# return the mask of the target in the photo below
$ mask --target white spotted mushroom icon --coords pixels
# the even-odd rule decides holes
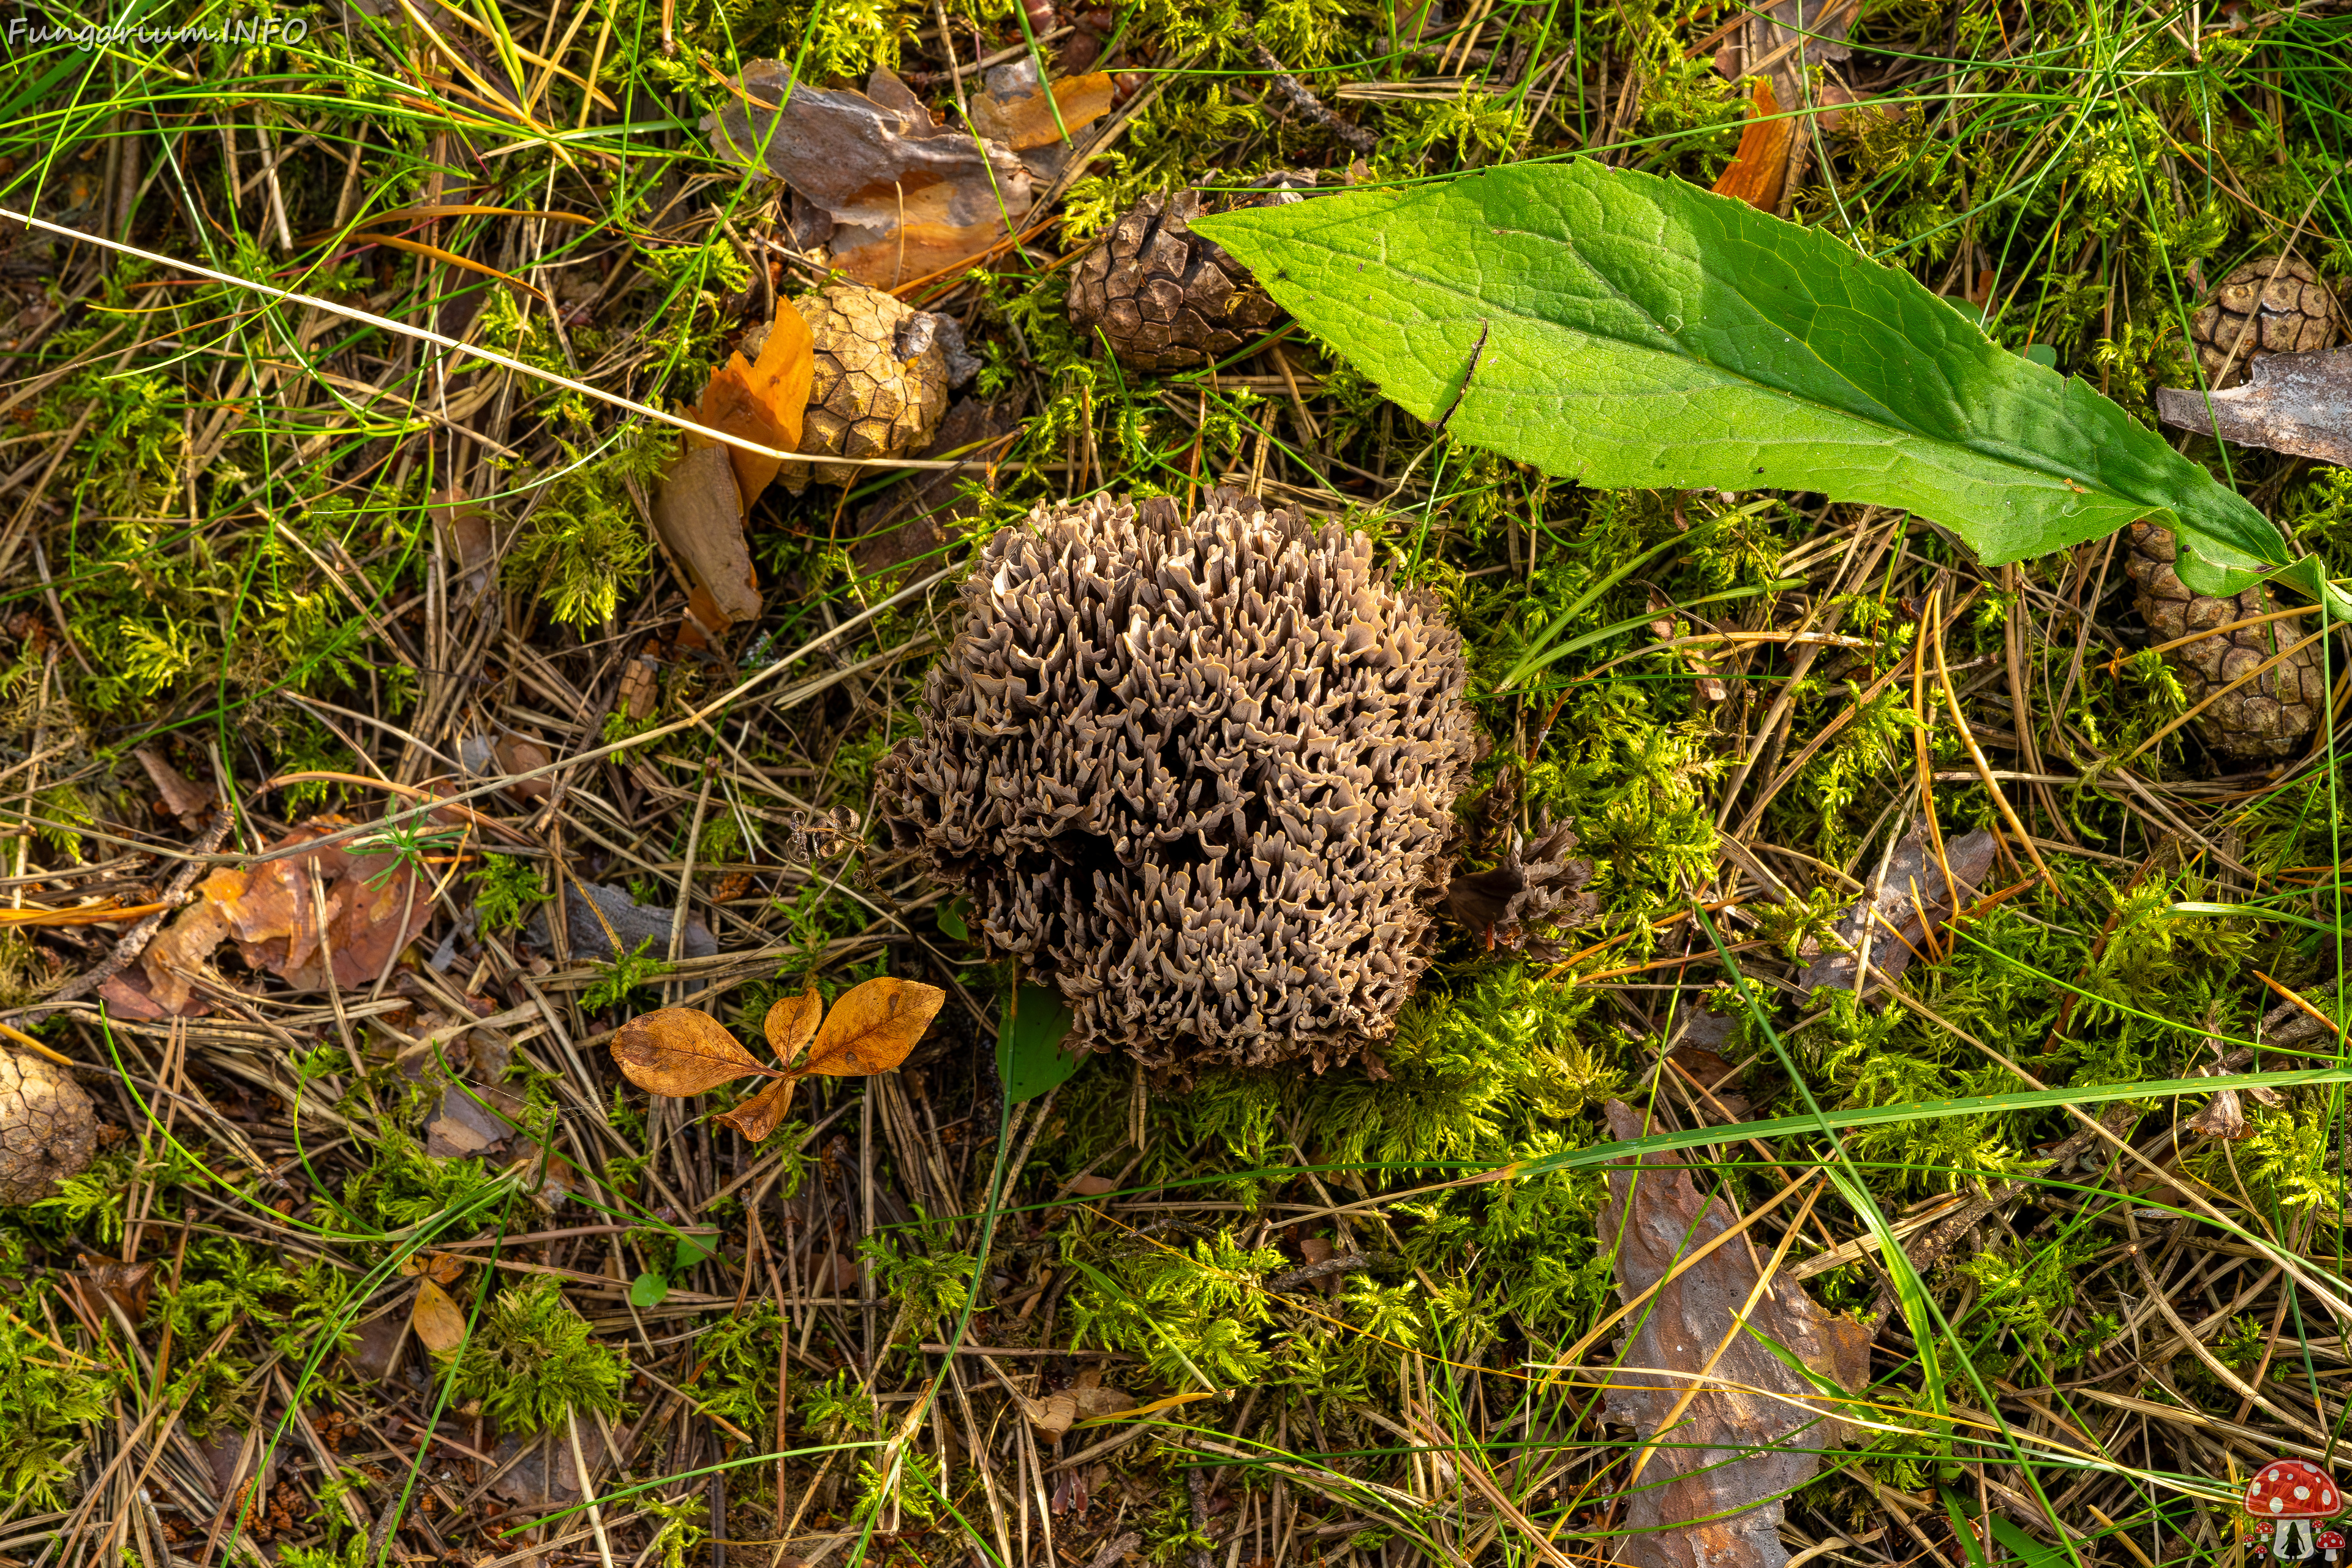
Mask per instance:
[[[2277,1459],[2263,1468],[2249,1482],[2243,1506],[2255,1519],[2274,1523],[2271,1547],[2274,1563],[2294,1563],[2312,1558],[2318,1549],[2315,1523],[2333,1518],[2342,1508],[2341,1491],[2328,1472],[2304,1459]],[[2342,1550],[2343,1537],[2335,1531],[2327,1531],[2336,1549],[2327,1553],[2330,1561]]]
[[[2345,1534],[2337,1529],[2330,1528],[2320,1534],[2317,1540],[2317,1548],[2326,1563],[2336,1563],[2347,1544]]]

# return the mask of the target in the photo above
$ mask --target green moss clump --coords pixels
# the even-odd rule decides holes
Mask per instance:
[[[0,1492],[28,1511],[48,1511],[65,1507],[63,1490],[91,1425],[111,1415],[113,1400],[126,1383],[121,1366],[77,1355],[56,1345],[15,1310],[0,1309]]]
[[[613,1415],[618,1412],[628,1366],[620,1353],[595,1339],[588,1324],[563,1297],[558,1282],[543,1279],[497,1295],[457,1354],[454,1390],[459,1401],[478,1402],[482,1412],[500,1431],[540,1431],[555,1426],[572,1414]]]

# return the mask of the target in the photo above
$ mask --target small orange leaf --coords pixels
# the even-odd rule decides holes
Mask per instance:
[[[799,995],[779,999],[767,1012],[763,1024],[766,1039],[780,1066],[789,1068],[816,1032],[824,1008],[822,998],[813,990]]]
[[[739,351],[710,379],[704,391],[697,418],[701,425],[774,449],[790,450],[797,447],[797,438],[787,442],[784,430],[752,386],[752,366]],[[781,460],[730,446],[728,451],[745,512],[775,477]]]
[[[814,338],[808,324],[796,309],[778,309],[748,382],[753,395],[762,403],[783,438],[778,444],[784,450],[799,450],[803,433],[803,418],[810,398],[814,374]]]
[[[826,1076],[864,1076],[892,1070],[905,1059],[945,1000],[946,992],[933,985],[884,976],[865,982],[841,997],[824,1018],[801,1072]]]
[[[1713,186],[1714,193],[1732,196],[1769,214],[1777,209],[1790,164],[1795,121],[1780,117],[1780,109],[1767,79],[1759,77],[1756,81],[1749,111],[1735,157]]]
[[[769,1137],[781,1123],[790,1105],[796,1082],[795,1079],[788,1077],[772,1080],[757,1094],[731,1110],[718,1115],[712,1119],[731,1128],[749,1142],[757,1142]]]
[[[708,1014],[695,1008],[666,1008],[629,1020],[614,1036],[611,1047],[614,1058],[632,1082],[655,1093],[674,1097],[689,1096],[762,1068],[729,1031]]]
[[[440,1356],[455,1352],[467,1337],[466,1313],[440,1286],[426,1279],[421,1279],[410,1320],[410,1329],[429,1352]]]

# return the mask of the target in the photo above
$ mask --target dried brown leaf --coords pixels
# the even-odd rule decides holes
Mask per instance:
[[[1846,1429],[1831,1405],[1771,1348],[1783,1345],[1810,1368],[1853,1392],[1868,1380],[1870,1331],[1861,1324],[1819,1309],[1794,1281],[1776,1279],[1748,1315],[1747,1325],[1697,1382],[1701,1391],[1673,1415],[1759,1285],[1759,1268],[1745,1245],[1723,1245],[1661,1286],[1678,1260],[1730,1229],[1733,1215],[1721,1198],[1703,1197],[1687,1167],[1665,1155],[1612,1164],[1601,1235],[1616,1239],[1616,1279],[1622,1300],[1658,1287],[1622,1344],[1607,1396],[1607,1414],[1653,1440],[1673,1415],[1670,1438],[1650,1452],[1645,1472],[1626,1499],[1621,1563],[1628,1568],[1780,1568],[1788,1557],[1778,1538],[1782,1497],[1815,1476],[1822,1450],[1838,1446]],[[1643,1135],[1641,1119],[1621,1101],[1606,1107],[1612,1131],[1621,1142]]]
[[[657,1094],[685,1098],[761,1069],[760,1065],[723,1026],[699,1008],[671,1007],[643,1015],[627,1022],[615,1034],[610,1047],[615,1062],[633,1083]]]
[[[789,1068],[817,1031],[824,1008],[822,997],[813,990],[795,996],[782,997],[770,1007],[763,1021],[765,1037],[779,1064]]]
[[[754,389],[752,366],[739,351],[706,384],[698,416],[705,426],[782,451],[797,447],[797,432],[790,442],[770,402]],[[774,478],[781,460],[730,446],[726,448],[738,486],[741,510],[746,512]]]
[[[144,768],[157,790],[163,808],[192,827],[208,814],[213,799],[213,791],[197,787],[173,765],[157,744],[151,742],[133,747],[131,754]]]
[[[1032,206],[1032,175],[1011,148],[959,126],[936,123],[923,101],[887,68],[877,68],[862,91],[795,83],[787,63],[761,59],[744,68],[736,101],[701,122],[719,153],[784,181],[821,220],[818,237],[829,244],[834,265],[853,280],[886,289],[950,266],[1003,239]]]
[[[798,1080],[789,1076],[772,1080],[751,1098],[731,1110],[716,1115],[713,1120],[731,1128],[749,1142],[759,1142],[772,1134],[787,1112]]]
[[[428,1351],[437,1355],[453,1353],[467,1338],[467,1321],[465,1312],[440,1286],[429,1279],[421,1279],[410,1320],[411,1330]]]
[[[1025,1401],[1024,1412],[1036,1436],[1049,1441],[1057,1441],[1077,1418],[1079,1412],[1077,1401],[1070,1392],[1050,1394],[1043,1399]]]
[[[733,466],[734,458],[747,455],[717,446],[689,446],[665,471],[653,500],[654,533],[669,565],[688,591],[694,617],[715,635],[759,615],[761,603],[744,531],[740,477]],[[624,707],[631,707],[634,692],[624,691]],[[709,417],[708,406],[698,417]]]
[[[864,1076],[893,1070],[905,1059],[945,1001],[945,991],[929,984],[885,976],[865,982],[839,998],[824,1019],[801,1071],[822,1076]]]
[[[1854,901],[1832,930],[1843,951],[1826,952],[1814,959],[1798,980],[1802,988],[1830,986],[1853,988],[1866,928],[1872,979],[1884,984],[1895,980],[1926,948],[1926,934],[1937,929],[1969,900],[1993,864],[1998,841],[1990,832],[1975,830],[1947,839],[1940,863],[1921,821],[1895,846],[1874,895]]]
[[[101,1291],[120,1305],[129,1321],[135,1325],[143,1320],[152,1289],[155,1265],[152,1261],[134,1263],[84,1253],[79,1255],[82,1268],[79,1278],[87,1292]]]
[[[1001,100],[985,91],[971,100],[971,125],[982,137],[1003,142],[1018,153],[1060,141],[1064,127],[1074,133],[1107,115],[1112,108],[1116,86],[1110,72],[1097,72],[1053,81],[1051,107],[1046,94],[1033,89],[1024,95]]]

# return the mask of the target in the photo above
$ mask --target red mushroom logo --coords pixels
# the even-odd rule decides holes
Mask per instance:
[[[2273,1561],[2282,1563],[2307,1560],[2325,1544],[2331,1563],[2345,1543],[2342,1534],[2330,1530],[2326,1542],[2315,1541],[2315,1521],[2331,1519],[2343,1505],[2339,1489],[2328,1473],[2306,1460],[2280,1458],[2263,1468],[2249,1482],[2243,1506],[2256,1520],[2274,1522],[2271,1546]]]
[[[2317,1540],[2317,1548],[2328,1564],[2336,1563],[2346,1545],[2346,1537],[2341,1531],[2332,1528],[2320,1534]]]

